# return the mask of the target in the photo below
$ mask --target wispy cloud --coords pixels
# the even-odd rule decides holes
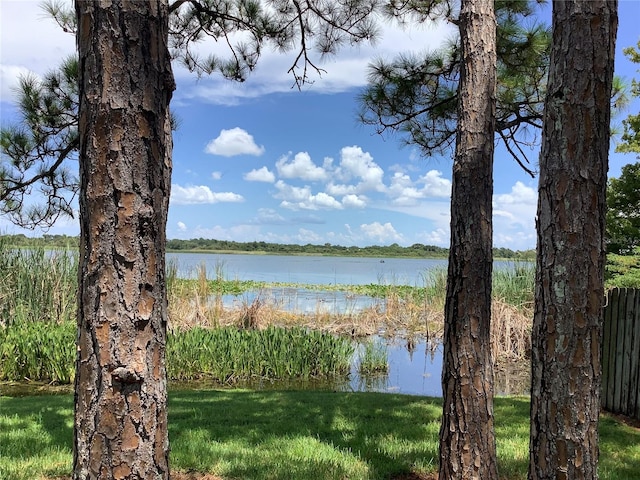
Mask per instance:
[[[244,201],[242,195],[230,192],[213,192],[208,186],[191,186],[183,187],[176,184],[172,184],[172,188],[170,200],[172,204],[181,205],[206,204],[229,202],[235,203]]]

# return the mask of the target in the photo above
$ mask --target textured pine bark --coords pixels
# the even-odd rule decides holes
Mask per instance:
[[[461,5],[460,24],[462,63],[459,90],[458,123],[453,174],[453,186],[451,204],[451,241],[445,311],[443,385],[443,415],[440,433],[440,479],[498,479],[493,412],[493,371],[490,346],[491,288],[492,274],[492,222],[493,164],[496,85],[496,24],[493,0],[463,0]]]
[[[608,164],[610,112],[610,100],[617,19],[617,0],[563,0],[553,2],[553,39],[549,80],[545,108],[540,167],[538,214],[538,249],[536,283],[536,300],[533,330],[530,456],[529,475],[530,479],[596,479],[598,460],[598,424],[601,372],[600,351],[604,297],[603,279],[605,255],[605,198]]]
[[[74,479],[165,479],[169,477],[166,395],[165,353],[167,310],[165,283],[165,229],[170,190],[171,156],[171,137],[168,107],[174,85],[167,45],[168,11],[166,0],[134,1],[114,0],[110,2],[76,1],[78,23],[77,38],[80,63],[80,101],[79,122],[80,144],[80,213],[81,235],[79,282],[78,353],[76,362],[74,444]]]

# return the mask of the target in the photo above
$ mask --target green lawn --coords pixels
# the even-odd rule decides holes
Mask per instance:
[[[391,394],[228,390],[197,390],[170,392],[169,415],[172,469],[215,473],[228,479],[388,479],[403,472],[429,473],[437,468],[438,429],[441,406],[440,399]],[[73,396],[68,395],[14,398],[0,396],[0,480],[34,479],[69,474],[71,466]],[[499,463],[502,478],[525,479],[527,466],[529,402],[527,398],[497,398],[495,407]],[[640,476],[640,432],[605,416],[601,422],[601,479],[629,480]]]

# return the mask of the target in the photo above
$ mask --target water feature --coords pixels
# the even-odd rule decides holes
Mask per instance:
[[[382,342],[387,350],[389,369],[387,374],[364,376],[359,374],[355,357],[349,376],[344,378],[322,379],[291,379],[279,380],[253,379],[237,382],[233,387],[266,390],[301,390],[327,390],[361,392],[374,392],[393,393],[424,396],[441,397],[442,345],[421,339],[377,338],[376,341]],[[495,370],[495,395],[528,395],[530,386],[529,367],[528,362],[518,363],[511,362],[499,365]],[[213,388],[217,385],[201,381],[169,384],[173,388]]]
[[[368,308],[375,307],[382,311],[384,307],[384,300],[342,291],[313,290],[305,288],[289,287],[271,287],[258,290],[249,290],[240,295],[221,295],[222,304],[226,308],[240,308],[250,305],[256,301],[263,302],[279,310],[301,314],[354,314]],[[215,296],[211,296],[210,301],[216,301]]]
[[[437,397],[441,396],[442,345],[428,342],[423,339],[393,339],[377,338],[386,346],[389,366],[388,374],[363,377],[358,374],[357,361],[354,357],[350,376],[336,379],[317,379],[303,380],[297,379],[277,380],[253,379],[236,383],[232,387],[268,390],[295,389],[316,389],[341,391],[382,392]],[[502,363],[495,371],[495,394],[500,395],[529,395],[529,363]],[[0,395],[17,396],[62,393],[72,393],[73,385],[51,386],[37,382],[0,385]],[[219,388],[220,386],[209,381],[203,380],[194,382],[169,382],[169,389],[186,389]]]
[[[428,272],[436,268],[446,268],[447,261],[442,259],[390,258],[386,259],[358,257],[301,256],[191,253],[167,253],[167,262],[177,262],[179,278],[196,278],[198,266],[205,264],[209,278],[215,278],[216,273],[221,272],[226,280],[252,280],[256,281],[322,285],[356,285],[381,284],[423,286]]]

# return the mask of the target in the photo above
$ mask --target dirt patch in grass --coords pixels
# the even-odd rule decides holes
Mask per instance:
[[[626,425],[640,432],[640,419],[637,419],[623,415],[619,414],[611,413],[612,412],[602,411],[603,414],[611,417],[617,421]]]
[[[175,471],[171,473],[171,480],[223,480],[222,478],[216,475],[210,474],[205,474],[197,472],[185,472]]]
[[[428,474],[407,473],[398,475],[392,477],[391,480],[438,480],[438,473]]]

